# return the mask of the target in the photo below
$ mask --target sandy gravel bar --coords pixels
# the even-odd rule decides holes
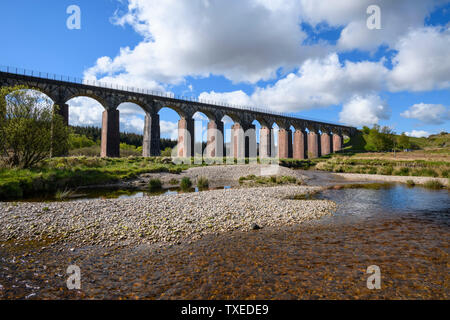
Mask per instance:
[[[274,175],[281,176],[290,176],[295,177],[300,180],[304,180],[306,177],[302,175],[300,170],[293,170],[285,167],[274,165],[246,164],[248,165],[221,165],[194,167],[182,172],[181,174],[159,173],[153,173],[143,174],[137,179],[123,183],[124,185],[137,187],[142,186],[146,186],[151,178],[159,178],[165,186],[170,186],[169,183],[170,179],[180,180],[184,177],[188,177],[195,183],[199,177],[206,177],[209,181],[211,186],[218,186],[227,185],[234,186],[239,185],[238,181],[240,177],[251,175],[260,176],[270,176]]]
[[[121,244],[168,243],[172,244],[196,240],[207,234],[221,233],[236,230],[250,231],[254,222],[262,227],[294,225],[329,214],[335,209],[335,202],[320,200],[291,200],[285,198],[298,194],[319,191],[319,187],[295,186],[288,186],[219,190],[173,195],[167,195],[130,199],[119,199],[42,203],[0,203],[0,220],[2,224],[0,234],[0,241],[11,240],[18,241],[50,238],[67,243],[75,243],[80,246],[91,244],[110,246]]]
[[[431,180],[435,180],[439,182],[444,185],[448,185],[449,180],[446,178],[423,177],[411,176],[390,176],[386,175],[366,174],[344,173],[331,173],[334,175],[342,177],[346,179],[352,180],[363,181],[379,181],[392,182],[405,183],[409,180],[414,181],[414,183],[419,185]]]

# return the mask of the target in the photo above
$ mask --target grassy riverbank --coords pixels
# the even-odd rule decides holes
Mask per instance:
[[[378,159],[372,158],[364,158],[356,156],[333,156],[335,157],[318,162],[315,166],[316,169],[326,171],[344,173],[376,174],[383,175],[410,176],[437,177],[446,178],[450,178],[450,162],[446,161],[409,160]]]
[[[179,173],[189,167],[188,165],[175,165],[163,158],[144,158],[140,157],[118,158],[116,159],[106,158],[69,157],[67,158],[56,158],[44,161],[38,167],[30,169],[0,169],[0,200],[9,199],[20,198],[39,193],[54,192],[68,188],[72,188],[116,182],[122,180],[134,178],[141,174],[146,173],[162,172]]]
[[[37,167],[30,169],[12,169],[6,168],[0,169],[0,200],[17,199],[38,194],[55,192],[85,186],[105,184],[135,178],[144,173],[154,173],[163,172],[178,173],[196,165],[174,165],[169,158],[159,157],[146,158],[133,156],[126,158],[103,158],[82,156],[78,157],[56,158],[44,161]],[[286,159],[280,159],[280,165],[288,168],[308,170],[314,169],[332,172],[343,173],[373,174],[395,176],[428,177],[450,178],[450,152],[448,148],[441,149],[409,152],[397,152],[394,157],[393,153],[353,153],[329,155],[321,158],[304,160]]]

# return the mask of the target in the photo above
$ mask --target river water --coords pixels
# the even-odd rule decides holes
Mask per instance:
[[[268,228],[250,232],[238,232],[208,236],[196,242],[167,247],[147,246],[107,249],[96,247],[82,248],[71,252],[67,246],[36,251],[32,245],[12,248],[5,244],[0,249],[0,297],[36,299],[45,298],[101,298],[188,299],[326,299],[449,299],[449,270],[450,202],[448,191],[433,191],[418,187],[410,188],[399,184],[379,189],[358,189],[326,190],[316,197],[334,200],[339,206],[334,214],[313,222],[294,227]],[[82,269],[82,289],[73,291],[67,291],[65,270],[69,264],[77,264]],[[380,268],[381,289],[367,289],[367,270],[373,264]]]

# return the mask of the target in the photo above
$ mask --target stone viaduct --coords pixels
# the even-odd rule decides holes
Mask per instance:
[[[343,135],[351,136],[356,132],[356,128],[323,122],[302,119],[282,114],[251,108],[244,108],[180,99],[151,91],[113,85],[109,85],[97,82],[77,81],[73,79],[39,74],[22,74],[11,72],[4,72],[2,68],[0,75],[0,86],[24,85],[47,95],[59,107],[57,111],[68,125],[69,107],[67,103],[71,98],[84,96],[92,98],[99,102],[104,108],[102,123],[101,157],[116,157],[120,156],[119,139],[119,105],[125,102],[135,103],[145,111],[143,150],[143,157],[156,156],[160,154],[160,122],[158,112],[165,107],[175,110],[180,118],[178,125],[178,157],[194,156],[194,114],[199,111],[208,117],[206,157],[222,157],[224,148],[224,125],[221,119],[227,115],[233,120],[231,146],[231,156],[235,158],[246,158],[257,148],[255,126],[251,123],[257,120],[261,126],[260,133],[259,154],[260,158],[269,158],[274,156],[273,125],[277,124],[279,128],[278,139],[278,157],[300,159],[313,158],[340,151],[343,145]],[[295,128],[294,133],[290,128]]]

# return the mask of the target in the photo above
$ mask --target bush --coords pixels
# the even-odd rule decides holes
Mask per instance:
[[[149,180],[148,189],[151,191],[156,191],[161,189],[162,188],[162,184],[160,180],[161,179],[154,178]]]
[[[422,168],[424,169],[418,169],[414,171],[413,171],[412,175],[415,176],[424,176],[433,177],[437,177],[439,176],[437,172],[435,170],[426,168]]]
[[[367,172],[369,174],[377,174],[377,168],[375,167],[370,167]]]
[[[100,156],[101,151],[101,147],[97,145],[93,145],[95,146],[81,148],[79,149],[74,149],[69,151],[69,155],[72,156],[81,156],[96,157]]]
[[[197,187],[201,189],[205,189],[209,187],[209,182],[207,178],[205,177],[199,177],[197,181]]]
[[[183,190],[187,190],[187,189],[191,188],[192,184],[192,183],[189,177],[184,177],[181,179],[180,186]]]
[[[450,178],[450,170],[444,170],[441,172],[441,176],[445,178]]]
[[[91,147],[95,145],[96,144],[95,142],[84,135],[74,134],[76,133],[70,133],[69,136],[69,150],[79,149],[82,148]]]
[[[394,175],[405,176],[409,176],[409,168],[405,167],[400,168],[399,170],[395,171]]]
[[[431,189],[440,189],[444,187],[444,185],[443,184],[436,180],[430,180],[424,183],[424,187]]]
[[[282,176],[277,178],[277,184],[285,184],[290,183],[294,184],[298,181],[297,180],[295,177],[289,176]]]
[[[173,174],[177,174],[181,173],[183,169],[179,167],[170,167],[168,170],[168,172]]]
[[[31,168],[46,158],[56,155],[66,154],[68,147],[68,129],[65,125],[62,118],[55,110],[58,106],[54,107],[52,101],[23,86],[16,87],[4,87],[0,89],[0,156],[10,167]]]
[[[378,169],[378,173],[382,175],[392,175],[393,171],[394,170],[392,166],[388,166],[386,167],[381,167]]]
[[[415,182],[412,180],[407,180],[406,183],[408,187],[414,187],[415,186]]]
[[[172,148],[168,147],[167,147],[162,151],[161,152],[161,156],[166,157],[171,157],[172,155]]]
[[[173,178],[169,180],[169,184],[172,185],[177,185],[178,184],[178,180],[174,178]]]

